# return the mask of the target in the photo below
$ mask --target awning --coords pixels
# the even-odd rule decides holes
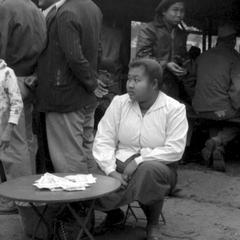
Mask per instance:
[[[186,0],[187,4],[186,23],[203,30],[206,30],[210,27],[215,32],[217,22],[221,21],[230,20],[240,22],[240,0]],[[94,0],[100,7],[105,14],[114,16],[118,18],[122,18],[127,19],[138,21],[149,21],[153,18],[155,7],[159,4],[160,0]]]

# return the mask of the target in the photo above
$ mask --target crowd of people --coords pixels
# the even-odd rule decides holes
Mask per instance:
[[[154,21],[142,24],[138,38],[137,52],[136,58],[152,58],[158,61],[163,69],[163,76],[164,82],[162,88],[163,92],[185,104],[191,116],[193,111],[198,119],[213,120],[213,122],[209,121],[209,136],[201,153],[203,159],[208,167],[210,166],[217,170],[222,171],[226,171],[225,160],[225,149],[228,143],[234,139],[239,133],[239,126],[234,126],[233,121],[239,117],[240,81],[239,75],[240,71],[239,63],[240,63],[239,53],[235,50],[237,35],[236,27],[232,21],[223,21],[218,23],[218,38],[216,46],[202,54],[198,47],[193,47],[187,53],[187,33],[181,23],[184,19],[185,9],[184,1],[164,1],[157,7]],[[194,126],[194,122],[189,118],[189,127],[187,146],[190,146],[192,133]]]
[[[45,140],[53,169],[57,173],[96,173],[105,174],[119,180],[122,185],[121,189],[114,193],[97,201],[96,209],[107,212],[107,217],[103,224],[105,228],[124,220],[124,212],[119,208],[134,201],[138,201],[147,218],[147,226],[146,231],[148,240],[159,240],[160,236],[158,224],[165,196],[174,192],[177,182],[177,162],[182,159],[186,144],[191,141],[192,122],[187,120],[187,110],[193,108],[200,118],[215,120],[222,123],[211,128],[209,137],[202,152],[204,160],[209,163],[213,162],[217,169],[224,169],[224,148],[239,132],[238,128],[221,122],[238,117],[240,92],[240,56],[235,50],[237,32],[232,24],[222,24],[219,28],[219,36],[217,46],[201,55],[199,49],[193,48],[187,53],[187,33],[182,24],[185,14],[185,0],[164,0],[158,5],[153,22],[142,24],[138,38],[136,59],[128,65],[127,94],[120,95],[122,88],[118,74],[121,68],[120,54],[123,50],[124,42],[120,32],[113,28],[114,23],[105,22],[102,28],[103,16],[98,6],[92,0],[37,0],[38,8],[31,0],[0,0],[0,160],[3,165],[7,180],[36,173],[36,152]],[[110,104],[100,121],[95,135],[94,129],[94,117],[97,106],[107,96]],[[33,108],[42,123],[37,143],[33,133]],[[16,208],[14,203],[1,198],[1,211],[8,211]],[[109,81],[116,88],[110,92]]]

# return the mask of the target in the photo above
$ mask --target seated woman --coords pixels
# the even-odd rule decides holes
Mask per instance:
[[[99,210],[108,211],[108,215],[105,223],[117,221],[113,217],[121,217],[122,215],[118,208],[134,201],[138,201],[146,216],[147,220],[147,240],[159,240],[159,228],[158,223],[163,204],[164,196],[168,194],[175,188],[177,181],[177,174],[175,165],[182,157],[185,147],[188,128],[188,124],[186,116],[185,106],[161,92],[162,80],[162,70],[159,64],[155,60],[147,59],[141,59],[130,64],[129,77],[127,84],[127,88],[128,94],[115,97],[99,124],[98,129],[93,148],[93,154],[98,164],[105,174],[117,179],[122,183],[122,188],[116,192],[99,200],[96,205]]]

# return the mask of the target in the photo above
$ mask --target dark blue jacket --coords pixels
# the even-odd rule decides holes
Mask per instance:
[[[33,74],[35,70],[38,58],[44,47],[45,42],[46,38],[46,26],[43,14],[41,12],[30,0],[0,0],[0,58],[5,60],[9,67],[13,68],[17,76],[27,76]]]
[[[239,53],[235,50],[226,46],[222,45],[218,45],[204,53],[198,58],[197,63],[197,81],[195,91],[195,95],[193,99],[193,106],[196,112],[211,112],[220,111],[233,112],[239,111],[240,107],[240,57]]]
[[[181,29],[177,27],[171,32],[166,25],[161,17],[156,16],[154,21],[147,23],[143,23],[139,32],[137,45],[136,56],[138,58],[155,58],[161,65],[164,68],[167,63],[174,61],[178,58],[186,58],[187,52],[186,47],[187,39],[187,35],[186,31]]]
[[[49,13],[47,20],[48,37],[46,47],[40,57],[38,67],[38,76],[39,84],[37,90],[38,110],[42,112],[71,112],[76,111],[87,105],[96,103],[96,99],[93,93],[97,86],[97,73],[98,51],[102,18],[102,14],[99,8],[90,0],[69,0],[54,14]]]
[[[161,16],[156,16],[153,22],[147,23],[142,24],[138,37],[136,56],[138,58],[153,58],[157,60],[163,68],[164,72],[163,76],[164,82],[162,90],[168,95],[174,98],[179,99],[180,87],[178,79],[170,72],[165,68],[168,63],[173,61],[179,64],[179,59],[181,62],[181,64],[186,60],[187,56],[186,44],[187,40],[187,35],[186,31],[181,29],[177,27],[172,30],[170,30],[165,22]]]

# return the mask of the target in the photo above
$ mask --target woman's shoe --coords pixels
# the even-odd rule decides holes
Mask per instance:
[[[160,231],[160,227],[157,223],[157,225],[148,225],[147,228],[147,240],[161,240],[163,239],[161,234]]]

